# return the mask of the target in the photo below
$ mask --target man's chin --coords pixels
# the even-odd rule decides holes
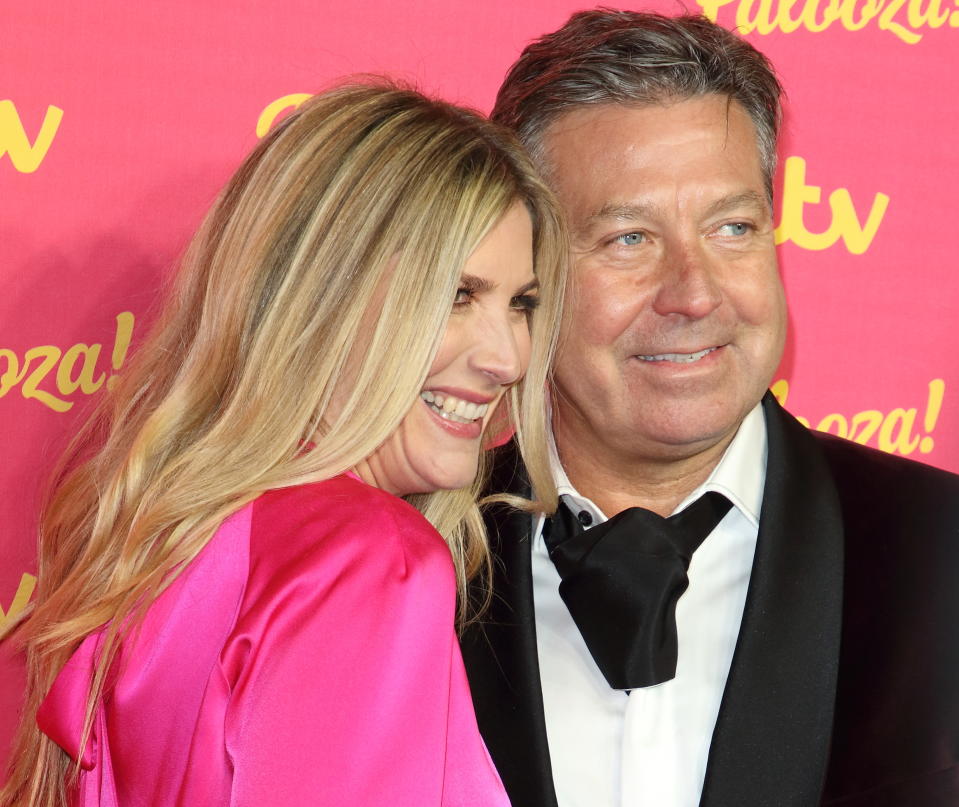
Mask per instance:
[[[664,460],[686,459],[705,452],[713,451],[719,446],[724,448],[736,433],[743,420],[754,405],[743,410],[738,408],[715,407],[706,412],[689,410],[678,406],[657,416],[650,416],[637,423],[636,435],[646,435],[641,441],[642,447],[636,446],[638,452],[657,455]]]

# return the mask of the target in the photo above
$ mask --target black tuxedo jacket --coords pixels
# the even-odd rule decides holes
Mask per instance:
[[[763,403],[767,426],[769,457],[755,557],[741,629],[710,748],[701,807],[957,807],[959,792],[959,476],[805,429],[767,395]],[[495,559],[492,605],[481,622],[466,631],[462,644],[480,728],[515,807],[556,807],[537,658],[531,582],[530,515],[498,506],[486,518]],[[498,449],[491,489],[528,495],[528,482],[512,445]]]

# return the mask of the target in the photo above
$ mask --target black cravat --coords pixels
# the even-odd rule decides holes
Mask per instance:
[[[674,678],[677,658],[676,603],[688,586],[687,570],[693,553],[729,510],[732,504],[723,495],[709,491],[683,511],[667,519],[642,508],[629,508],[604,523],[586,530],[563,501],[544,529],[544,537],[552,560],[563,579],[558,589],[592,656],[613,689],[630,689],[649,686]]]

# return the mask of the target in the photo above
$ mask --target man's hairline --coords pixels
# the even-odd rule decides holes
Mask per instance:
[[[546,182],[555,192],[558,185],[553,163],[549,156],[548,142],[550,130],[565,117],[583,108],[620,107],[631,109],[651,107],[667,107],[690,100],[702,98],[712,95],[726,98],[726,120],[728,132],[729,112],[733,104],[737,104],[750,124],[755,147],[758,154],[767,200],[772,211],[774,203],[773,185],[775,169],[775,159],[778,146],[778,133],[773,133],[776,137],[773,150],[773,162],[768,176],[766,168],[766,156],[760,142],[759,130],[755,121],[747,108],[730,93],[711,91],[707,92],[683,94],[677,93],[664,93],[661,97],[649,100],[634,100],[611,99],[592,102],[586,101],[568,104],[545,119],[544,125],[539,126],[535,138],[523,139],[523,143],[536,167]]]

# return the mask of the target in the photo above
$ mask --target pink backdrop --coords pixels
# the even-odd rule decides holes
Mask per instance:
[[[150,320],[158,287],[223,182],[257,139],[257,127],[297,99],[353,72],[377,72],[399,77],[453,100],[488,110],[504,73],[526,41],[561,24],[579,5],[559,0],[411,1],[400,11],[384,0],[339,4],[286,0],[177,0],[147,5],[115,0],[79,4],[34,0],[5,6],[0,61],[0,278],[0,431],[4,460],[0,467],[0,620],[21,610],[33,590],[35,509],[43,473],[88,404],[100,394]],[[744,33],[775,62],[789,94],[777,189],[780,257],[791,308],[791,335],[774,390],[793,412],[817,427],[959,472],[959,330],[955,325],[959,288],[953,251],[959,211],[954,188],[959,172],[955,135],[959,112],[959,0],[702,0],[689,5]],[[0,660],[0,749],[6,746],[23,682],[16,660]],[[673,13],[677,5],[663,0],[650,8]]]

